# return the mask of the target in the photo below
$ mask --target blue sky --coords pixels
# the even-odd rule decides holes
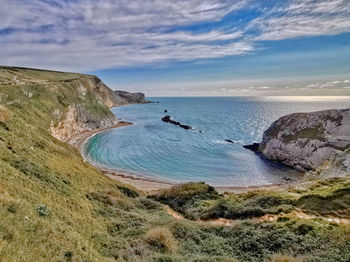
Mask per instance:
[[[0,11],[0,58],[1,64],[90,73],[98,75],[113,89],[145,92],[149,96],[198,96],[215,95],[219,96],[240,95],[350,95],[350,1],[346,0],[204,0],[45,0],[2,0]]]

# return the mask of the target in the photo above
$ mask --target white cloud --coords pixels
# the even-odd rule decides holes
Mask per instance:
[[[201,30],[193,30],[188,28],[202,23],[219,21],[232,12],[238,12],[243,8],[257,8],[264,5],[264,1],[254,2],[250,0],[128,0],[78,0],[72,1],[50,0],[2,0],[0,10],[0,59],[2,64],[49,68],[54,69],[85,71],[172,61],[177,60],[191,60],[222,57],[236,55],[254,51],[256,40],[276,40],[300,36],[334,34],[350,31],[350,0],[301,0],[276,2],[276,6],[264,12],[258,17],[250,22],[249,26],[239,25],[228,27],[224,25],[209,29],[203,26]],[[251,35],[250,30],[259,32]]]
[[[261,34],[255,37],[255,40],[278,40],[290,38],[306,36],[329,35],[333,35],[350,31],[350,1],[346,0],[298,0],[294,1],[291,1],[290,4],[273,8],[262,16],[259,17],[253,20],[248,27],[248,29],[256,28],[261,30]]]
[[[31,1],[15,0],[3,0],[0,12],[0,30],[10,28],[13,32],[1,35],[0,42],[1,47],[0,56],[2,63],[26,66],[32,66],[81,71],[136,65],[174,60],[188,60],[219,57],[244,53],[254,50],[252,43],[244,40],[239,40],[243,33],[239,30],[222,31],[218,29],[205,32],[194,33],[182,30],[168,31],[176,27],[190,25],[201,22],[220,20],[225,15],[246,5],[247,0],[240,0],[233,3],[227,0],[151,0],[147,1],[139,0],[132,1],[124,0],[115,1],[109,0],[84,0],[68,2],[56,0],[52,1],[36,0]]]

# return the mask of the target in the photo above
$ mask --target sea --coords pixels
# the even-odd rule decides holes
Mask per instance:
[[[113,112],[119,119],[134,123],[132,125],[109,130],[90,137],[84,144],[83,153],[86,160],[99,167],[146,179],[175,183],[196,182],[204,182],[217,187],[241,187],[271,185],[283,183],[287,180],[297,180],[301,177],[300,173],[288,167],[273,163],[244,148],[243,145],[261,141],[264,131],[276,120],[280,117],[294,112],[308,112],[329,109],[350,108],[350,97],[276,97],[156,97],[148,98],[156,103],[130,105],[113,108]],[[166,115],[170,115],[172,119],[182,124],[191,126],[193,130],[187,130],[160,120]]]

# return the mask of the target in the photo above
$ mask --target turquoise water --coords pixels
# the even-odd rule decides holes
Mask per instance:
[[[248,97],[210,97],[206,98],[150,98],[160,103],[125,106],[112,109],[115,115],[125,121],[132,121],[134,125],[107,131],[90,138],[85,145],[85,156],[87,160],[98,166],[151,179],[174,182],[204,181],[214,186],[246,186],[274,184],[284,182],[286,177],[296,180],[297,172],[262,159],[249,150],[242,148],[244,144],[260,141],[263,133],[271,123],[281,116],[295,112],[306,112],[318,110],[350,107],[350,98],[342,97]],[[185,130],[177,126],[162,122],[161,118],[167,114],[171,115],[172,119],[193,127],[195,130]],[[232,140],[234,144],[225,142],[225,138]],[[165,108],[169,113],[164,113]]]

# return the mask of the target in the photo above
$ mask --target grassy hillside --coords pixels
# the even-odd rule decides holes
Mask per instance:
[[[302,208],[311,212],[321,212],[314,203],[320,200],[317,196],[338,206],[340,197],[347,206],[349,182],[345,179],[316,183],[310,188],[305,188],[284,193],[259,192],[248,195],[219,195],[214,189],[202,184],[191,184],[160,193],[156,196],[148,197],[130,187],[110,179],[83,160],[79,152],[71,146],[52,137],[49,131],[58,108],[64,114],[72,104],[79,105],[93,119],[111,118],[111,113],[101,99],[92,83],[97,83],[95,76],[16,68],[0,68],[0,261],[177,261],[297,261],[296,256],[301,261],[350,261],[350,232],[348,226],[331,222],[318,218],[305,220],[294,216],[272,222],[250,219],[258,215],[240,217],[219,215],[227,213],[216,212],[220,206],[232,211],[247,210],[252,206],[261,208],[264,213],[288,213],[292,209]],[[217,217],[236,218],[235,224],[230,226],[192,221],[198,218],[207,219]],[[177,219],[168,214],[161,202],[169,204],[190,219]],[[269,198],[264,198],[266,194],[273,195]],[[283,211],[275,207],[284,206]]]

